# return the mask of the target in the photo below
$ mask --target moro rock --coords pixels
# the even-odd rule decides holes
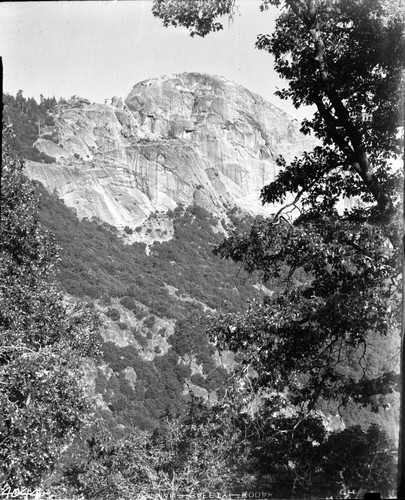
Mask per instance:
[[[109,104],[97,104],[78,97],[71,98],[67,104],[59,105],[54,115],[54,124],[43,129],[35,147],[55,159],[49,164],[31,162],[27,163],[27,172],[30,177],[43,183],[48,190],[57,192],[67,205],[75,208],[79,217],[96,217],[121,229],[126,226],[133,228],[143,223],[153,211],[165,212],[181,203],[187,206],[196,204],[222,217],[230,207],[237,206],[253,214],[274,212],[275,207],[262,207],[259,197],[261,188],[272,181],[278,173],[277,159],[281,154],[288,160],[313,147],[314,141],[300,133],[298,122],[254,93],[223,78],[193,73],[182,74],[149,80],[136,84],[125,99],[114,97]]]

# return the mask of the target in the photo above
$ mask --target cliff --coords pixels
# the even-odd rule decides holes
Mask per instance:
[[[54,163],[48,164],[29,162],[26,170],[30,177],[40,181],[51,191],[55,190],[67,205],[76,208],[79,217],[97,217],[121,229],[127,226],[134,228],[142,224],[151,213],[157,211],[165,212],[181,203],[187,206],[195,203],[222,217],[228,207],[237,205],[251,213],[272,213],[276,207],[262,207],[259,197],[261,187],[273,180],[278,171],[276,160],[279,155],[291,158],[312,146],[314,141],[300,134],[298,122],[248,90],[223,78],[193,73],[184,74],[148,80],[135,85],[125,99],[113,98],[110,104],[96,104],[75,96],[66,104],[57,106],[52,126],[44,127],[35,145],[38,150],[54,158]]]

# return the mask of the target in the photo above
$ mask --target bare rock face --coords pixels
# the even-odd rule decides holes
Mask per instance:
[[[300,134],[298,122],[248,90],[222,78],[194,73],[185,73],[145,81],[135,85],[125,100],[114,96],[110,104],[95,104],[75,96],[65,105],[60,106],[55,116],[55,125],[45,129],[35,145],[39,150],[55,158],[54,164],[29,163],[26,168],[29,176],[40,181],[51,191],[56,190],[66,204],[75,208],[80,217],[97,217],[121,229],[126,226],[133,228],[142,223],[152,212],[173,209],[180,203],[187,205],[195,203],[220,216],[227,208],[236,205],[252,213],[272,213],[276,207],[262,207],[259,197],[261,188],[273,180],[278,173],[277,156],[282,155],[289,159],[312,147],[314,141]]]

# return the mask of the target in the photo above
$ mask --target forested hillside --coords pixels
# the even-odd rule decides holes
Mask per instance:
[[[151,245],[147,251],[144,243],[125,244],[115,228],[99,221],[78,220],[77,216],[56,197],[37,185],[37,189],[41,194],[41,220],[45,227],[53,232],[61,249],[61,261],[58,279],[67,293],[91,301],[105,313],[106,320],[117,325],[116,341],[121,334],[129,335],[131,344],[122,347],[111,341],[104,343],[103,360],[114,373],[106,376],[105,370],[97,369],[96,390],[102,394],[110,411],[101,411],[108,421],[152,429],[164,413],[180,411],[184,403],[183,393],[186,381],[207,390],[222,393],[229,375],[223,366],[216,366],[213,360],[215,349],[209,341],[206,331],[214,314],[234,313],[245,310],[251,300],[259,300],[262,295],[255,286],[258,282],[237,265],[213,255],[213,249],[223,241],[224,233],[214,231],[217,222],[207,211],[199,207],[179,208],[171,213],[175,230],[173,240]],[[344,424],[366,426],[372,422],[382,425],[395,438],[397,403],[396,397],[386,397],[386,403],[390,410],[384,417],[353,405],[341,410]],[[365,359],[376,377],[384,370],[391,370],[395,365],[396,342],[385,342],[376,335]],[[342,365],[341,371],[355,378],[360,377],[362,369],[355,354]],[[154,344],[153,337],[166,337],[170,349],[164,353],[159,345],[153,346],[153,361],[143,359],[143,350]],[[235,210],[229,214],[241,236],[253,221]],[[135,368],[137,378],[135,387],[131,387],[123,371],[129,367]],[[336,415],[337,404],[325,402],[320,406],[327,414]],[[159,322],[158,317],[176,321],[172,332]],[[192,373],[189,362],[193,358],[201,368],[201,372]],[[302,270],[299,279],[305,283],[307,274]],[[276,291],[278,280],[274,280],[274,284],[271,289]]]
[[[85,220],[79,221],[73,211],[39,185],[37,189],[41,194],[41,220],[45,227],[53,232],[61,249],[61,263],[57,278],[68,294],[93,301],[118,328],[132,340],[129,345],[120,347],[113,342],[104,343],[103,360],[114,373],[107,378],[101,368],[97,372],[96,390],[103,394],[111,413],[104,413],[107,419],[116,417],[121,424],[152,428],[158,425],[158,418],[168,411],[179,411],[184,403],[183,394],[186,380],[209,391],[223,391],[228,373],[213,361],[214,348],[209,342],[205,331],[209,321],[207,317],[210,311],[234,312],[246,306],[247,302],[263,295],[254,287],[255,282],[248,279],[246,273],[238,273],[239,267],[214,256],[212,249],[223,240],[223,233],[214,231],[217,221],[205,210],[199,207],[179,208],[173,211],[174,238],[166,242],[152,244],[146,253],[145,244],[137,243],[126,245],[117,235],[116,229],[100,222]],[[176,320],[174,331],[168,338],[169,350],[164,354],[156,346],[153,361],[143,359],[142,351],[154,337],[167,337],[165,326],[158,328],[159,319]],[[135,388],[130,386],[123,373],[126,367],[134,368],[137,376]],[[192,373],[189,362],[194,359],[201,368],[201,373]],[[129,311],[130,324],[126,323],[119,310]],[[116,341],[120,345],[118,332]]]
[[[393,485],[397,408],[396,394],[377,383],[384,372],[395,378],[397,341],[380,337],[379,332],[370,332],[367,353],[354,348],[337,353],[333,367],[339,366],[337,380],[350,380],[354,396],[343,404],[333,395],[334,385],[317,398],[315,406],[308,410],[304,393],[297,396],[295,406],[288,388],[276,391],[278,380],[255,393],[253,386],[262,381],[251,360],[244,364],[246,353],[261,361],[255,350],[265,357],[285,340],[268,335],[266,348],[257,333],[268,324],[271,310],[291,287],[299,292],[291,294],[288,313],[296,320],[294,299],[303,291],[309,298],[316,273],[304,262],[280,261],[276,273],[266,277],[253,266],[249,268],[250,258],[259,255],[264,268],[275,247],[283,255],[284,246],[261,248],[267,222],[230,206],[225,218],[220,219],[200,206],[179,204],[174,210],[153,212],[141,227],[126,227],[124,233],[97,218],[80,218],[59,197],[36,182],[32,183],[40,200],[39,219],[41,226],[52,233],[59,248],[60,261],[53,281],[62,288],[66,305],[82,298],[89,313],[101,316],[102,324],[99,329],[100,351],[95,357],[83,360],[87,389],[93,398],[96,425],[87,427],[64,452],[51,480],[73,495],[80,493],[87,498],[133,498],[136,493],[169,495],[175,492],[241,492],[248,489],[265,491],[280,497],[346,491],[349,486],[359,491],[370,483],[387,493]],[[38,155],[33,145],[43,123],[50,119],[46,111],[58,105],[55,99],[42,99],[40,106],[20,93],[15,98],[5,95],[5,118],[14,125],[16,149],[26,158],[46,162],[52,160]],[[174,236],[165,240],[129,243],[132,233],[147,234],[164,227]],[[219,351],[224,336],[230,346],[246,331],[247,335],[233,355],[227,349]],[[309,372],[292,376],[290,381],[295,390],[305,387]],[[306,344],[312,338],[297,330],[292,340]],[[359,389],[366,371],[374,386],[364,384],[364,400]],[[332,280],[328,273],[319,286],[326,288]],[[262,318],[250,313],[256,310],[264,311]],[[290,316],[279,316],[280,324]],[[238,244],[229,250],[229,241]]]

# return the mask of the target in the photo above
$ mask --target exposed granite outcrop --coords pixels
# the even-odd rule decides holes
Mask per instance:
[[[260,189],[276,177],[278,170],[276,159],[281,154],[288,158],[312,147],[313,141],[299,132],[299,124],[285,113],[243,87],[218,77],[193,73],[184,74],[148,80],[135,85],[125,100],[114,97],[109,104],[96,104],[75,96],[66,105],[60,105],[55,114],[55,124],[44,129],[35,146],[40,150],[56,159],[53,164],[27,163],[28,176],[41,181],[51,191],[56,190],[66,204],[75,208],[80,217],[97,217],[119,228],[139,226],[153,211],[165,211],[182,203],[189,205],[195,203],[217,214],[222,214],[226,207],[237,205],[253,213],[274,211],[274,207],[262,207],[259,198]]]

